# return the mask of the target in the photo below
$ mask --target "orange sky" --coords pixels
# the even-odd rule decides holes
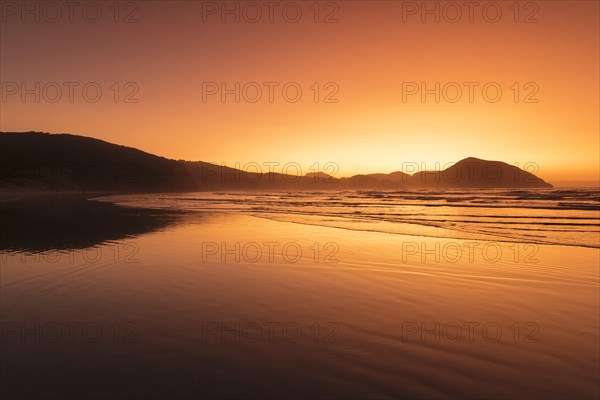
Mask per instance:
[[[462,17],[454,24],[455,9],[440,1],[440,23],[430,14],[423,23],[419,2],[369,1],[342,1],[317,3],[320,11],[315,24],[314,2],[299,2],[303,14],[297,24],[286,21],[295,17],[294,4],[279,2],[269,23],[268,7],[262,5],[262,17],[254,24],[255,9],[240,2],[240,23],[234,17],[202,13],[222,6],[220,2],[139,2],[121,3],[116,23],[112,2],[102,2],[102,15],[95,24],[85,20],[80,2],[70,23],[67,9],[57,23],[49,23],[57,11],[31,1],[27,7],[39,7],[40,22],[34,22],[35,14],[20,15],[21,2],[2,2],[0,71],[2,84],[1,130],[65,132],[94,137],[169,157],[241,165],[250,162],[297,162],[307,170],[314,163],[336,162],[340,169],[337,176],[400,170],[403,162],[425,163],[428,169],[470,156],[522,164],[533,162],[539,166],[538,175],[547,180],[577,179],[590,180],[599,178],[599,1],[554,1],[520,2],[517,24],[512,1],[499,1],[482,10],[487,1],[475,7],[471,23],[467,6],[461,6]],[[264,90],[256,104],[228,95],[224,104],[217,93],[203,101],[203,82],[225,82],[229,88],[256,81]],[[448,102],[456,93],[451,86],[437,104],[432,93],[422,103],[420,93],[402,99],[405,82],[425,83],[429,89],[455,81],[464,91],[457,103]],[[302,89],[302,98],[294,104],[283,99],[281,87],[293,81]],[[96,82],[102,90],[102,98],[95,104],[84,99],[81,88],[88,82]],[[485,99],[480,88],[491,81],[502,89],[502,97],[494,103]],[[22,102],[21,83],[32,89],[40,82],[40,103],[29,93]],[[128,81],[137,84],[136,104],[122,101],[134,86],[123,87]],[[72,103],[63,82],[78,82]],[[324,96],[337,86],[336,103],[323,103]],[[265,82],[278,82],[272,103]],[[54,104],[55,89],[49,81],[63,86],[62,96]],[[465,82],[477,82],[472,103]],[[527,94],[536,89],[537,103],[524,103]],[[113,82],[120,82],[118,102],[114,102]],[[497,4],[503,12],[498,22],[492,24]],[[319,102],[314,103],[314,82],[319,82]],[[333,11],[338,23],[321,22]],[[121,22],[132,11],[137,23]],[[247,86],[247,98],[255,97],[254,87]],[[520,87],[517,103],[514,98],[514,82]],[[531,13],[538,22],[522,22]],[[87,20],[93,20],[94,10],[87,10]]]

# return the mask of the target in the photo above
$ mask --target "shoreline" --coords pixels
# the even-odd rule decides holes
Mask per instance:
[[[383,223],[392,226],[407,225],[408,228],[414,228],[423,231],[418,233],[409,231],[401,232],[395,232],[384,228],[378,229],[356,226],[355,220],[343,216],[322,214],[318,213],[306,214],[289,211],[284,213],[263,211],[262,214],[251,209],[227,210],[215,210],[208,208],[202,211],[209,212],[237,213],[241,215],[247,215],[279,222],[286,222],[314,226],[326,227],[361,232],[374,232],[392,235],[410,236],[428,238],[434,238],[446,240],[458,240],[467,241],[471,240],[483,242],[494,242],[524,244],[558,246],[578,247],[596,249],[600,249],[600,243],[591,245],[579,243],[568,243],[554,242],[524,238],[512,238],[493,233],[485,234],[478,232],[468,232],[471,237],[461,236],[460,230],[437,226],[383,220],[367,220],[366,223]],[[110,196],[100,196],[99,201],[106,201],[114,204],[125,205],[119,202],[120,199],[115,199]],[[330,224],[319,221],[312,222],[310,218],[324,218],[332,222],[334,217],[339,220]],[[446,235],[429,233],[425,230],[440,230],[449,233]],[[181,208],[179,210],[193,213],[198,211]],[[456,207],[454,204],[448,204],[440,207]],[[240,194],[253,194],[253,192],[240,192]],[[506,209],[517,209],[507,205]],[[211,194],[221,194],[218,192],[207,192]],[[595,234],[600,234],[600,230],[596,230]],[[165,209],[160,206],[155,209]],[[139,205],[130,205],[135,208]],[[354,226],[341,226],[345,224]],[[174,207],[170,210],[179,208]]]
[[[389,229],[352,225],[355,221],[348,217],[315,213],[306,214],[290,212],[286,213],[274,212],[267,212],[263,215],[252,210],[240,209],[237,213],[279,222],[284,222],[305,225],[326,227],[359,232],[372,232],[409,237],[417,237],[447,240],[475,241],[492,243],[497,242],[506,243],[557,246],[577,247],[595,249],[600,249],[600,244],[570,243],[553,242],[526,238],[510,238],[493,232],[488,234],[477,232],[464,231],[468,235],[461,235],[461,230],[438,226],[400,221],[396,222],[384,220],[365,220],[365,224],[376,223],[392,224]],[[101,206],[95,207],[95,202],[108,203],[114,206],[140,210],[142,215],[149,210],[156,210],[158,214],[167,213],[195,213],[199,211],[174,208],[168,209],[141,204],[137,205],[123,204],[114,197],[127,196],[172,195],[198,193],[220,194],[222,192],[129,192],[95,191],[86,192],[76,191],[29,191],[13,190],[11,191],[0,191],[0,204],[4,207],[15,207],[20,202],[38,202],[42,205],[46,198],[49,202],[58,203],[60,199],[64,199],[71,203],[78,200],[85,201],[93,217],[93,210]],[[310,218],[328,218],[330,223],[324,223],[320,221],[311,221]],[[391,231],[394,226],[401,228],[402,224],[406,225],[407,231]],[[252,195],[256,191],[234,191],[243,195]],[[448,232],[447,236],[445,233],[435,234],[436,230]],[[214,212],[216,211],[206,207],[205,212]],[[421,230],[422,232],[411,232],[412,228]],[[600,230],[592,233],[600,234]],[[334,220],[330,218],[337,218],[340,220]],[[228,210],[220,212],[232,212]],[[265,191],[271,193],[274,191]]]

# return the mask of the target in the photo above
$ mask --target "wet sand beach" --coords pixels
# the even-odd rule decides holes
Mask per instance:
[[[583,247],[469,240],[359,231],[279,221],[241,213],[193,212],[171,224],[124,237],[111,237],[87,248],[34,251],[3,249],[1,274],[2,358],[3,398],[77,398],[93,396],[101,397],[190,398],[288,397],[297,398],[518,398],[522,399],[597,398],[599,394],[599,249]]]

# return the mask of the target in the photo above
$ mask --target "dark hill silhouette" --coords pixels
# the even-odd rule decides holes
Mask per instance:
[[[137,191],[187,190],[193,188],[193,180],[182,163],[154,155],[132,148],[113,144],[97,139],[67,134],[27,133],[0,133],[0,182],[5,187],[23,187],[35,189],[86,190],[114,190]]]
[[[101,140],[68,134],[27,133],[0,133],[0,187],[4,189],[111,191],[136,191],[143,192],[210,190],[285,190],[390,189],[431,188],[514,188],[536,187],[543,188],[552,186],[534,175],[504,162],[467,158],[442,171],[424,171],[411,175],[398,171],[387,174],[369,174],[337,179],[321,172],[317,174],[311,173],[302,176],[246,171],[199,161],[171,160],[128,147],[112,144]]]
[[[499,187],[518,188],[545,187],[550,188],[553,186],[532,174],[519,168],[500,161],[491,161],[470,157],[462,160],[442,171],[423,171],[415,173],[411,176],[409,181],[411,186],[420,187],[447,188],[495,188]]]

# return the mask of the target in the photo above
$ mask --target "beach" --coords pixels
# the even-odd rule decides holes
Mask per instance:
[[[88,247],[38,252],[3,250],[1,269],[2,360],[3,394],[4,398],[78,398],[92,386],[96,397],[187,398],[289,397],[296,398],[459,398],[584,399],[599,397],[599,249],[579,246],[432,237],[357,230],[277,220],[242,212],[220,211],[194,211],[173,222]]]

